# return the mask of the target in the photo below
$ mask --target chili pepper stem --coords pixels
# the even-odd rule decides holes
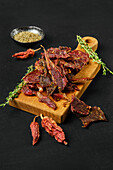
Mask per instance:
[[[41,119],[43,119],[44,118],[42,114],[40,114]]]
[[[68,144],[65,140],[64,143],[65,145],[69,145]]]
[[[33,122],[35,122],[35,121],[38,116],[38,115],[34,117]]]
[[[43,45],[39,45],[44,49],[45,49]]]
[[[34,50],[34,52],[38,51],[42,48],[37,48],[39,49]]]
[[[43,48],[44,52],[46,51],[43,45],[39,45]]]

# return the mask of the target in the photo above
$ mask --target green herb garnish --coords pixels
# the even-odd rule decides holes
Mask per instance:
[[[18,84],[13,91],[9,92],[9,96],[7,97],[6,98],[6,102],[1,104],[0,103],[1,108],[2,106],[5,107],[8,103],[9,105],[9,100],[10,102],[13,98],[17,98],[22,88],[25,84],[24,80],[23,79],[22,77],[21,81],[22,82]],[[26,75],[31,72],[33,71],[33,65],[32,65],[30,66],[29,66],[25,75]]]
[[[92,58],[94,62],[96,62],[100,64],[102,66],[103,70],[103,75],[107,75],[106,74],[107,71],[111,73],[113,76],[113,73],[106,65],[98,56],[98,54],[92,50],[92,48],[88,46],[88,44],[84,41],[86,40],[83,40],[78,34],[77,36],[77,40],[81,47],[82,48],[87,52],[85,53],[88,53],[90,58]]]

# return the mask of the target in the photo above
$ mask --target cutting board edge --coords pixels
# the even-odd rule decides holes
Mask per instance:
[[[61,123],[62,116],[65,116],[63,115],[55,115],[51,113],[46,111],[42,111],[40,108],[32,107],[29,105],[24,103],[24,106],[22,102],[18,101],[18,102],[17,104],[16,100],[13,100],[9,102],[9,105],[16,108],[21,110],[32,114],[40,116],[39,115],[42,113],[45,117],[47,113],[48,115],[48,116],[53,118],[56,122]]]

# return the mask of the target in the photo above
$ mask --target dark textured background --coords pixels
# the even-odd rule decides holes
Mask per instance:
[[[110,122],[101,122],[92,124],[89,128],[83,130],[81,121],[75,118],[75,116],[71,114],[61,126],[64,129],[69,146],[65,146],[58,143],[41,128],[40,127],[41,135],[39,143],[34,147],[31,145],[32,139],[30,132],[29,126],[34,116],[32,114],[7,106],[4,108],[0,108],[0,170],[25,170],[38,169],[42,170],[44,169],[55,170],[59,169],[72,170],[113,170],[113,76],[108,73],[107,76],[102,76],[102,70],[101,70],[80,99],[92,106],[96,105],[101,107],[105,113],[109,121]],[[57,47],[60,45],[69,46],[73,49],[77,46],[76,37],[77,34],[83,36],[81,37],[88,35],[93,36],[99,40],[99,46],[97,52],[104,62],[113,70],[113,0],[101,1],[97,0],[93,1],[87,0],[86,1],[82,0],[77,1],[73,0],[66,1],[62,0],[50,0],[46,1],[42,0],[33,1],[27,0],[1,0],[0,3],[0,103],[4,102],[6,97],[11,89],[12,91],[25,73],[28,66],[34,64],[40,55],[37,53],[34,57],[23,61],[12,58],[11,55],[19,51],[23,51],[27,49],[27,47],[21,46],[13,41],[10,37],[10,31],[15,27],[27,25],[35,25],[40,27],[45,30],[46,36],[43,44],[46,49],[52,46]],[[37,48],[38,44],[31,48]]]

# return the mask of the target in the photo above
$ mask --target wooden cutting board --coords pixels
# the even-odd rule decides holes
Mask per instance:
[[[66,117],[70,112],[70,103],[68,103],[64,108],[64,103],[67,101],[63,99],[57,102],[56,101],[57,108],[58,109],[54,110],[46,105],[46,104],[39,102],[37,97],[35,96],[26,96],[21,92],[18,97],[9,102],[9,105],[25,111],[33,114],[38,115],[41,113],[45,116],[46,115],[51,117],[58,123],[63,123]],[[94,78],[100,69],[100,65],[94,62],[90,59],[89,64],[84,66],[80,72],[76,74],[77,75],[73,78],[83,78],[85,77]],[[67,93],[67,96],[70,100],[71,98],[71,97],[74,93],[79,99],[84,92],[91,82],[93,80],[91,80],[79,85],[78,86],[80,90],[81,91],[70,92],[72,93]],[[95,38],[87,36],[83,38],[94,51],[96,50],[98,46],[98,42]],[[80,48],[80,45],[78,45],[76,49],[79,50],[84,51],[84,50]]]

